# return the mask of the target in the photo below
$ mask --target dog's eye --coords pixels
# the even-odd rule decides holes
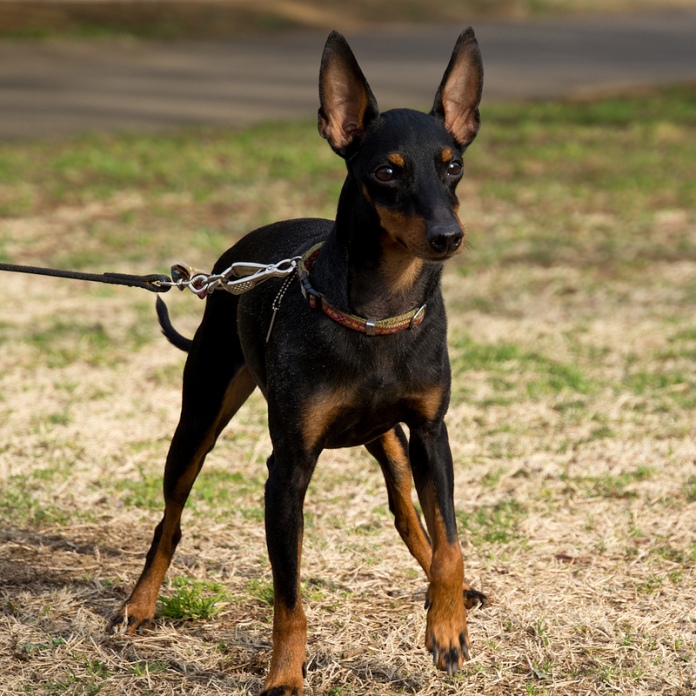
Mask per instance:
[[[463,169],[463,163],[457,160],[453,160],[448,164],[447,171],[447,175],[451,177],[458,177],[462,175]]]
[[[383,183],[387,183],[392,181],[396,178],[396,173],[393,167],[385,165],[378,168],[374,173],[374,177],[379,181]]]

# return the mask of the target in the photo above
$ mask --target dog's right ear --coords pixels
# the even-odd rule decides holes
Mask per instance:
[[[348,44],[342,35],[334,31],[329,36],[325,45],[321,63],[319,83],[320,103],[318,126],[320,135],[326,139],[336,153],[343,157],[349,156],[352,147],[360,143],[370,122],[379,115],[377,102]]]

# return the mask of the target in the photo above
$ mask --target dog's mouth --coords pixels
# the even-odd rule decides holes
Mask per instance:
[[[422,216],[408,216],[383,208],[377,208],[379,215],[385,242],[399,250],[415,258],[432,263],[442,262],[462,252],[465,241],[465,231],[457,219],[429,224]]]
[[[465,245],[465,241],[463,237],[458,244],[454,244],[451,248],[441,249],[434,249],[424,240],[418,244],[411,244],[399,237],[395,237],[394,241],[399,249],[411,256],[425,262],[436,263],[444,262],[453,257],[462,253]]]

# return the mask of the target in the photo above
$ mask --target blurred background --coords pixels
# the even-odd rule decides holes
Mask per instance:
[[[485,100],[588,96],[645,85],[668,84],[696,76],[696,3],[692,0],[395,0],[344,2],[333,0],[152,0],[107,2],[99,0],[27,0],[0,3],[0,138],[67,134],[106,129],[158,130],[188,124],[245,125],[261,121],[310,116],[316,108],[318,60],[326,33],[335,27],[347,35],[383,106],[405,105],[426,108],[458,32],[468,24],[475,24],[486,62]]]

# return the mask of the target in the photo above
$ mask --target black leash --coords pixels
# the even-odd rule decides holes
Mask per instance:
[[[296,273],[299,257],[268,264],[263,264],[252,262],[236,262],[218,274],[199,271],[183,263],[177,263],[172,266],[172,278],[162,274],[136,275],[109,272],[101,274],[87,273],[39,267],[0,263],[0,271],[15,272],[142,288],[157,293],[167,292],[172,286],[182,290],[189,289],[202,300],[214,291],[221,289],[235,295],[242,294],[271,278],[284,278]]]
[[[141,288],[158,293],[166,292],[174,285],[168,276],[160,274],[136,275],[117,273],[106,273],[102,274],[86,273],[12,264],[0,263],[0,271],[5,271],[64,278]]]

